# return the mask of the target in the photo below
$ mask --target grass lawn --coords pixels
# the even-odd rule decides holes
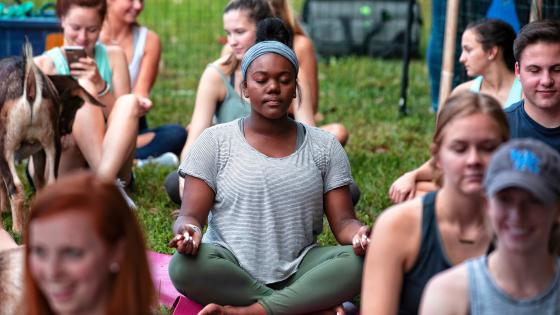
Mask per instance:
[[[402,64],[397,60],[384,60],[361,57],[321,60],[319,67],[320,91],[320,110],[325,116],[325,122],[342,122],[350,131],[350,140],[345,147],[351,163],[353,175],[363,194],[356,210],[360,218],[368,224],[372,224],[376,215],[390,204],[387,194],[390,183],[401,174],[424,161],[428,155],[428,147],[433,127],[434,116],[429,111],[430,106],[426,65],[421,59],[411,62],[408,99],[409,115],[403,118],[398,115],[398,104]],[[147,2],[141,21],[160,34],[163,44],[163,65],[152,95],[155,107],[149,114],[150,124],[154,126],[166,122],[174,122],[186,125],[192,112],[198,79],[205,66],[218,57],[221,46],[215,40],[222,35],[221,14],[226,0],[153,0]],[[149,247],[156,251],[170,253],[166,245],[171,236],[172,212],[177,207],[168,200],[163,187],[163,178],[173,169],[162,167],[136,168],[137,186],[132,196],[139,207],[138,215],[145,229]],[[325,231],[319,240],[324,244],[335,244],[334,240],[325,222]],[[9,214],[3,214],[4,224],[9,228],[11,223]],[[295,1],[297,9],[302,1]]]

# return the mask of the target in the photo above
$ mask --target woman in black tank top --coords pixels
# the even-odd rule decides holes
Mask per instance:
[[[534,139],[526,138],[512,140],[501,147],[494,155],[489,165],[484,181],[488,200],[488,217],[497,238],[497,248],[491,254],[472,259],[435,277],[426,288],[422,302],[421,313],[432,315],[465,314],[480,315],[503,314],[560,314],[560,259],[558,255],[558,232],[560,213],[560,154],[544,143]]]
[[[493,151],[508,138],[507,120],[498,102],[489,96],[465,92],[449,99],[438,119],[431,149],[432,155],[431,162],[440,174],[436,175],[442,183],[442,188],[438,191],[395,206],[385,211],[375,223],[365,265],[361,300],[364,314],[416,314],[424,286],[433,275],[468,258],[483,255],[488,249],[493,236],[485,218],[482,181],[484,172]]]

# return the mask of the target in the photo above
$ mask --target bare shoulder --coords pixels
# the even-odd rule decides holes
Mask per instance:
[[[154,31],[150,30],[148,30],[146,41],[145,49],[150,50],[150,49],[153,50],[157,48],[157,50],[160,50],[161,45],[161,41],[159,37]]]
[[[229,65],[223,64],[227,60],[227,56],[224,56],[215,61],[211,63],[211,66],[207,66],[204,71],[202,75],[201,81],[204,80],[211,80],[213,83],[221,81],[221,74],[225,75],[225,76],[229,75],[231,70]]]
[[[56,74],[56,70],[55,65],[53,59],[48,56],[44,54],[34,57],[34,61],[41,71],[48,75],[51,75]]]
[[[393,206],[383,211],[380,216],[376,219],[375,226],[387,227],[396,232],[401,231],[405,232],[410,230],[411,228],[418,227],[421,220],[422,206],[422,197],[418,197],[413,199]]]
[[[451,94],[451,96],[457,95],[459,93],[470,90],[474,82],[474,80],[470,80],[461,84],[454,88]]]
[[[227,88],[223,81],[222,76],[223,75],[227,76],[228,75],[226,71],[228,66],[222,64],[224,63],[220,61],[224,58],[220,58],[219,60],[214,62],[211,66],[206,67],[199,81],[198,89],[197,94],[197,104],[199,99],[204,99],[208,102],[214,103],[216,101],[222,101],[225,97]]]
[[[440,273],[433,277],[428,283],[424,292],[421,303],[420,314],[462,315],[467,314],[469,306],[469,289],[467,269],[464,263]]]
[[[373,243],[398,244],[400,245],[393,250],[398,250],[403,256],[408,264],[415,258],[419,247],[421,235],[422,205],[422,197],[418,197],[413,199],[393,206],[385,210],[381,214],[376,220],[371,238]]]
[[[109,58],[111,60],[115,58],[124,58],[124,60],[126,60],[126,56],[123,49],[119,46],[115,45],[105,45],[106,50]]]
[[[294,50],[298,56],[303,55],[314,54],[314,48],[313,43],[309,37],[302,35],[296,35],[295,37],[294,35],[294,40],[293,47],[294,45]]]

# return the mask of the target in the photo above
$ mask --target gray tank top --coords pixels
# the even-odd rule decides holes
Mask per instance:
[[[241,98],[237,93],[232,85],[227,79],[225,75],[218,66],[209,63],[208,67],[212,68],[218,72],[225,86],[227,91],[224,99],[220,105],[219,103],[215,113],[216,122],[219,124],[226,123],[235,120],[239,118],[245,117],[249,115],[251,111],[250,105]]]
[[[556,268],[557,272],[550,286],[535,297],[530,299],[519,300],[510,296],[498,287],[492,278],[488,270],[488,256],[482,256],[466,262],[469,284],[470,306],[470,315],[501,315],[505,314],[512,315],[524,314],[531,315],[555,315],[560,314],[560,272],[558,272],[560,265],[560,259],[557,259]]]

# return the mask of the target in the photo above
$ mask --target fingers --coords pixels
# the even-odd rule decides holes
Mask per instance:
[[[367,249],[368,245],[369,245],[370,241],[367,235],[363,234],[362,235],[360,238],[360,245],[363,250]]]
[[[147,98],[143,97],[139,97],[138,100],[138,104],[140,115],[141,116],[142,116],[149,112],[153,105],[151,100]]]
[[[346,311],[345,313],[344,308],[341,304],[339,307],[338,305],[335,309],[337,315],[346,315]]]
[[[369,245],[370,241],[369,236],[371,232],[371,228],[367,226],[362,226],[354,236],[352,240],[352,243],[353,249],[356,255],[360,256],[365,255],[365,253]]]
[[[180,228],[178,232],[174,237],[169,243],[168,246],[172,248],[176,248],[177,251],[184,254],[196,255],[202,239],[201,233],[192,228],[189,224],[187,224]]]
[[[196,236],[194,237],[186,232],[183,234],[178,234],[169,242],[168,246],[172,248],[176,248],[177,252],[185,254],[196,255],[199,245],[199,241],[195,240]]]
[[[355,236],[354,237],[352,243],[353,250],[355,254],[359,256],[363,256],[364,255],[367,248],[367,244],[370,242],[367,240],[365,242],[365,247],[363,244],[364,241],[363,241],[361,236],[357,235]]]
[[[396,204],[411,199],[415,196],[415,191],[414,189],[410,190],[406,189],[406,190],[397,188],[392,186],[390,190],[389,196],[392,202]]]

